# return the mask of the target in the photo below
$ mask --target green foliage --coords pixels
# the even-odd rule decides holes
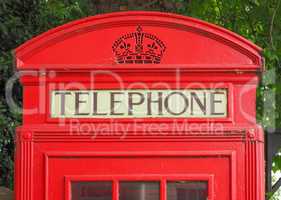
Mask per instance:
[[[76,19],[99,13],[116,11],[121,10],[152,10],[167,11],[195,17],[222,26],[239,34],[252,41],[264,49],[263,53],[268,71],[265,75],[257,92],[257,120],[265,127],[281,127],[281,102],[281,80],[281,66],[279,58],[281,54],[281,0],[199,0],[195,1],[177,0],[166,0],[146,1],[134,0],[126,1],[116,0],[106,1],[82,0],[1,0],[0,5],[0,87],[2,90],[0,92],[0,161],[1,159],[0,173],[1,177],[0,184],[12,187],[13,155],[13,143],[14,129],[21,121],[19,114],[8,108],[5,99],[4,87],[7,81],[13,74],[13,64],[11,51],[16,47],[36,35],[54,27]],[[21,90],[19,84],[14,92],[17,100],[21,103]],[[275,161],[275,171],[281,169],[281,160],[278,156]]]
[[[0,89],[0,159],[1,163],[0,168],[0,185],[4,185],[13,188],[13,167],[14,145],[14,137],[15,127],[20,125],[21,121],[21,114],[16,110],[8,107],[5,97],[5,87],[8,79],[14,75],[13,66],[13,59],[12,50],[21,44],[35,36],[49,29],[67,22],[76,19],[86,16],[82,11],[77,2],[67,3],[60,1],[30,0],[1,0],[0,5]],[[13,89],[14,97],[20,106],[22,99],[21,95],[22,93],[20,84],[16,84]]]

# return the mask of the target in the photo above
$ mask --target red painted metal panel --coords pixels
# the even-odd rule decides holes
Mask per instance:
[[[99,69],[116,69],[115,59],[112,52],[112,46],[119,37],[125,34],[135,33],[138,26],[142,26],[143,32],[155,35],[165,44],[166,48],[160,65],[154,65],[153,67],[146,65],[135,65],[135,68],[140,69],[145,68],[149,69],[153,68],[158,69],[172,68],[209,70],[211,67],[214,70],[236,69],[247,70],[259,70],[262,62],[259,54],[260,48],[231,32],[217,26],[198,20],[173,14],[169,14],[154,12],[129,12],[125,13],[120,13],[110,14],[92,17],[70,23],[59,27],[37,37],[16,49],[16,59],[18,68],[22,70],[33,69],[44,69],[44,68],[57,70],[72,69],[80,70]],[[117,69],[131,69],[131,65],[122,65]]]

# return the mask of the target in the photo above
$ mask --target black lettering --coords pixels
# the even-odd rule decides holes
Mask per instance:
[[[121,103],[123,101],[115,100],[115,96],[117,95],[124,94],[123,92],[113,92],[111,93],[110,94],[110,101],[111,99],[110,104],[111,111],[110,114],[113,115],[124,115],[124,113],[116,113],[115,111],[115,107],[117,103]]]
[[[128,95],[128,115],[133,115],[133,106],[135,105],[139,105],[143,103],[144,101],[144,97],[142,93],[136,92],[129,92]],[[140,97],[139,101],[135,102],[133,102],[133,95],[138,95]]]
[[[194,100],[195,100],[201,110],[204,114],[205,116],[206,114],[206,93],[204,92],[203,104],[200,99],[195,92],[191,92],[191,115],[194,115]]]
[[[163,115],[163,104],[162,100],[163,98],[163,94],[162,92],[158,92],[158,99],[156,100],[152,100],[152,94],[153,93],[149,92],[147,94],[147,115],[152,115],[152,108],[151,104],[154,103],[158,104],[158,115]]]
[[[169,94],[165,99],[164,104],[165,108],[170,114],[175,115],[179,115],[183,114],[187,110],[189,103],[187,98],[183,93],[179,92],[173,92]],[[184,99],[185,103],[185,104],[182,111],[177,113],[173,111],[169,108],[169,100],[172,95],[177,95],[181,96]]]
[[[87,92],[78,92],[76,93],[75,94],[75,115],[88,115],[91,113],[81,113],[79,112],[80,108],[79,110],[81,104],[88,102],[84,100],[85,101],[80,100],[80,95],[88,95],[89,97],[89,93]]]
[[[221,92],[214,92],[210,94],[212,95],[210,97],[211,111],[211,115],[223,115],[226,113],[220,113],[215,111],[215,104],[219,103],[223,103],[222,102],[221,100],[217,100],[215,99],[215,95],[219,94],[220,95],[225,93]]]
[[[97,92],[93,92],[93,115],[107,115],[107,113],[98,113],[98,93]]]
[[[66,94],[67,95],[71,95],[71,92],[55,92],[55,95],[61,95],[60,107],[61,109],[61,115],[65,115],[65,104],[66,106],[65,99]]]

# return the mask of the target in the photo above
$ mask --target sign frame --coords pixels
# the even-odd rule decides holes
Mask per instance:
[[[113,122],[122,123],[130,123],[134,122],[143,123],[151,123],[156,122],[171,123],[171,118],[170,117],[156,118],[97,118],[55,118],[51,117],[51,92],[54,90],[77,90],[77,88],[67,88],[60,86],[54,85],[56,86],[49,86],[48,91],[46,97],[46,113],[45,117],[46,122],[51,123],[57,123],[62,120],[65,123],[71,123],[74,121],[79,122],[103,123]],[[212,89],[225,89],[227,92],[227,117],[208,118],[208,117],[204,118],[200,118],[196,117],[192,118],[184,118],[182,117],[178,118],[176,117],[172,118],[172,121],[180,123],[182,122],[199,123],[213,122],[224,123],[234,123],[233,114],[234,107],[236,104],[232,102],[234,101],[233,88],[233,83],[227,83],[219,84],[219,87],[215,88],[209,86],[211,85],[207,83],[202,83],[205,88],[197,86],[189,87],[189,84],[187,84],[187,87],[180,86],[179,88],[171,87],[170,90],[193,89],[205,89],[203,90]],[[112,87],[113,83],[110,83],[111,87],[104,87],[104,83],[95,83],[96,87],[90,87],[90,84],[83,84],[87,86],[82,90],[120,90],[120,87]],[[155,88],[148,88],[151,90],[163,90],[167,88],[160,87]],[[142,90],[144,88],[137,87],[129,88],[130,89],[138,90],[138,89]],[[123,90],[128,90],[127,87]]]

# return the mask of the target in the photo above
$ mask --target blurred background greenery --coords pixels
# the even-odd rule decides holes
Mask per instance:
[[[263,48],[263,54],[268,72],[264,74],[263,80],[258,90],[257,117],[258,121],[265,127],[281,127],[281,102],[281,80],[281,65],[279,58],[281,55],[281,0],[148,0],[50,0],[0,0],[0,164],[0,185],[13,189],[13,165],[14,143],[14,131],[16,126],[20,125],[21,121],[21,114],[17,111],[9,108],[5,100],[5,87],[7,80],[14,74],[13,58],[13,54],[12,50],[21,44],[35,36],[52,28],[76,19],[103,13],[131,10],[151,10],[176,13],[201,19],[218,25],[226,28],[243,36]],[[19,83],[14,89],[14,96],[20,104],[22,100],[21,93],[21,87]],[[281,170],[281,158],[277,156],[274,165],[274,172]]]

